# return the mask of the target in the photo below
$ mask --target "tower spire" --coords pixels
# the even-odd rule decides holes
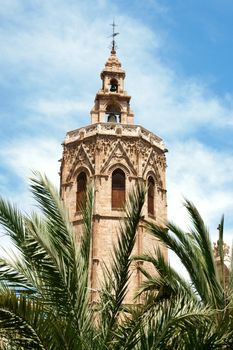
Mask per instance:
[[[115,28],[117,25],[116,26],[114,19],[112,24],[110,24],[112,27],[112,35],[111,33],[112,41],[112,46],[111,53],[114,54],[116,53],[116,45],[115,38],[118,34],[119,36],[119,32],[115,32]]]
[[[116,25],[113,19],[112,28],[112,42],[111,53],[102,71],[100,76],[102,81],[102,88],[97,92],[94,106],[91,111],[91,120],[92,124],[99,123],[105,123],[107,122],[123,124],[134,124],[134,116],[132,111],[130,107],[130,102],[131,96],[128,95],[127,91],[124,90],[125,71],[122,69],[121,64],[116,54],[116,48],[115,37],[120,33],[116,33],[115,29]]]

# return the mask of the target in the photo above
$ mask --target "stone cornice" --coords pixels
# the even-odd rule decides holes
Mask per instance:
[[[131,98],[131,96],[127,94],[127,91],[119,92],[113,92],[101,90],[100,89],[96,95],[96,100],[101,99],[107,98],[111,98],[115,100],[125,100],[129,102]]]
[[[89,137],[99,135],[113,136],[124,137],[124,136],[141,138],[145,140],[151,144],[151,145],[155,146],[164,152],[166,151],[165,146],[162,139],[146,129],[139,125],[120,124],[112,123],[96,123],[68,132],[65,139],[64,144],[66,145],[78,141],[83,140]]]

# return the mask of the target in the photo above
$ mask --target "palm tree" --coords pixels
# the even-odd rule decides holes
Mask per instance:
[[[113,248],[113,261],[111,266],[105,270],[105,280],[99,294],[99,303],[93,307],[90,302],[90,294],[88,286],[89,259],[92,236],[93,187],[87,188],[86,199],[83,208],[83,232],[80,245],[75,244],[74,232],[67,213],[57,192],[45,177],[37,173],[31,181],[31,190],[43,214],[33,213],[29,216],[21,212],[7,201],[0,199],[0,222],[17,249],[17,253],[14,257],[0,258],[0,345],[2,349],[39,349],[43,350],[58,349],[76,350],[125,349],[145,350],[154,349],[196,349],[197,339],[206,339],[201,342],[206,345],[212,335],[214,339],[211,324],[213,318],[210,312],[189,288],[182,288],[182,281],[173,279],[170,291],[166,297],[164,293],[159,297],[146,301],[144,305],[124,305],[130,274],[131,257],[145,196],[145,188],[139,183],[130,195],[125,209],[124,224],[120,227],[117,244]],[[225,332],[224,327],[212,343],[222,345]]]
[[[193,228],[187,233],[173,223],[169,222],[164,227],[160,227],[152,223],[148,224],[147,228],[150,233],[158,239],[177,255],[189,274],[190,281],[186,280],[181,276],[166,262],[158,248],[153,254],[134,257],[134,259],[139,259],[153,264],[156,270],[155,275],[149,274],[142,266],[140,269],[145,278],[141,287],[138,291],[139,295],[143,293],[147,295],[147,302],[149,306],[152,300],[158,302],[177,297],[182,292],[188,298],[201,303],[202,308],[207,308],[212,315],[211,320],[202,324],[202,328],[194,328],[192,332],[183,333],[182,340],[193,349],[195,348],[193,344],[198,343],[202,350],[200,339],[204,341],[206,348],[214,348],[214,343],[221,348],[227,348],[231,349],[233,345],[232,339],[233,321],[233,256],[231,253],[231,263],[225,277],[224,247],[223,238],[224,218],[222,217],[219,227],[219,235],[218,244],[215,248],[219,256],[218,267],[216,265],[208,230],[200,214],[195,206],[190,201],[185,200],[184,205],[188,212],[191,219]]]
[[[80,332],[91,332],[91,311],[88,307],[88,295],[86,291],[88,272],[88,259],[91,225],[92,192],[88,191],[84,217],[86,233],[83,237],[80,249],[76,247],[71,225],[66,212],[55,190],[47,180],[39,175],[31,181],[31,189],[43,213],[42,218],[34,212],[30,217],[21,213],[9,203],[0,200],[0,220],[6,231],[17,248],[18,252],[14,259],[0,259],[1,271],[0,275],[1,285],[1,329],[5,337],[9,337],[16,346],[35,349],[60,348],[65,349],[72,348],[72,344],[81,344],[82,340],[79,335]],[[24,293],[20,292],[20,288],[23,288]]]
[[[145,192],[139,184],[131,194],[126,208],[124,223],[121,227],[117,243],[113,250],[113,263],[106,276],[106,282],[100,294],[100,304],[97,318],[94,310],[90,306],[90,296],[88,286],[89,259],[92,235],[93,188],[89,187],[83,209],[83,234],[79,247],[75,242],[73,228],[69,221],[68,215],[56,190],[46,178],[37,173],[31,181],[31,190],[42,212],[42,217],[34,212],[30,217],[22,213],[8,202],[0,199],[0,222],[16,247],[18,252],[13,259],[0,258],[0,335],[2,342],[2,346],[30,349],[106,349],[116,342],[114,334],[118,324],[119,312],[126,294],[129,277],[130,256],[134,245],[137,228],[141,215],[141,210],[144,202]]]

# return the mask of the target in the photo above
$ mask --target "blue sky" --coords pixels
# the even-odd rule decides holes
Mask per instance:
[[[126,72],[126,89],[132,97],[131,105],[135,115],[135,122],[142,125],[163,138],[169,150],[167,176],[169,218],[182,225],[188,224],[182,205],[183,196],[187,197],[197,205],[211,230],[212,238],[216,239],[216,228],[223,212],[226,217],[226,241],[231,242],[233,234],[233,73],[232,65],[233,59],[232,41],[233,33],[233,3],[229,0],[184,1],[180,0],[137,0],[112,2],[108,0],[87,1],[57,0],[1,0],[0,13],[0,118],[1,122],[0,135],[1,142],[0,155],[0,190],[2,195],[12,200],[25,210],[30,210],[32,201],[27,189],[27,180],[31,169],[38,169],[46,174],[58,185],[59,160],[62,153],[61,144],[67,131],[89,124],[95,94],[101,85],[99,75],[109,54],[111,23],[114,16],[120,34],[117,38],[118,55]]]

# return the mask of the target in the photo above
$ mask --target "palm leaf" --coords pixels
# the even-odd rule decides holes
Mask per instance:
[[[188,210],[195,228],[189,233],[184,232],[178,227],[172,223],[168,223],[164,229],[152,223],[148,225],[148,228],[152,234],[158,238],[179,257],[189,274],[194,286],[204,303],[211,304],[215,307],[220,308],[224,307],[223,300],[223,292],[217,276],[214,264],[212,250],[208,233],[200,216],[196,208],[188,201],[186,201],[186,207]],[[205,249],[207,251],[205,257]]]
[[[138,260],[142,261],[147,262],[153,265],[155,269],[153,276],[145,269],[141,266],[138,267],[139,271],[145,276],[145,279],[137,292],[136,297],[146,292],[151,291],[157,291],[157,295],[153,295],[156,301],[157,300],[164,297],[167,298],[171,296],[181,292],[181,290],[185,291],[189,296],[193,295],[193,290],[190,286],[188,282],[177,273],[170,265],[164,257],[164,256],[158,246],[152,254],[145,254],[133,257],[134,260]]]
[[[113,332],[118,320],[118,313],[121,307],[127,292],[128,283],[130,275],[129,266],[130,268],[130,258],[135,242],[136,234],[139,222],[140,222],[142,209],[145,198],[145,189],[141,184],[137,184],[129,196],[125,210],[124,225],[121,225],[120,232],[117,243],[113,248],[113,254],[111,267],[108,276],[108,280],[102,291],[102,310],[101,321],[104,325],[103,331],[104,333],[104,342],[106,346],[112,342]],[[104,307],[107,303],[107,308]]]
[[[35,312],[35,304],[33,304],[33,301],[29,300],[26,295],[22,295],[18,298],[13,292],[3,293],[1,291],[0,302],[0,329],[5,338],[11,341],[12,343],[25,349],[37,349],[44,350],[46,349],[40,336],[36,331],[34,327],[25,319],[25,315],[32,315],[32,309],[34,314],[38,319],[38,313],[42,311],[38,309]],[[44,315],[43,317],[43,323],[44,321]]]

